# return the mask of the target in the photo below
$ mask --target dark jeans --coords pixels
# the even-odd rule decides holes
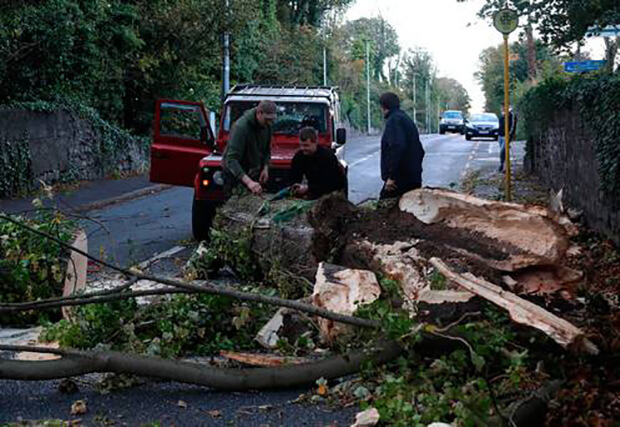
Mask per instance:
[[[390,191],[386,190],[385,183],[380,193],[380,200],[383,200],[393,198],[398,198],[407,192],[416,189],[421,188],[421,183],[414,184],[404,187],[398,187],[394,190]]]

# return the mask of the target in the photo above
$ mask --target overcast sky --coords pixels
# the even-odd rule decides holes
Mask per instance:
[[[490,46],[502,44],[502,36],[487,22],[481,20],[475,15],[485,0],[470,0],[465,3],[459,3],[455,0],[357,0],[347,13],[347,19],[352,20],[360,18],[381,16],[389,22],[398,34],[402,51],[417,46],[427,49],[432,55],[441,77],[450,77],[459,81],[466,89],[472,99],[472,112],[482,111],[484,107],[484,96],[473,75],[478,69],[478,58],[482,50]],[[517,37],[517,31],[510,38],[514,41]],[[594,43],[598,45],[603,43],[600,39]]]

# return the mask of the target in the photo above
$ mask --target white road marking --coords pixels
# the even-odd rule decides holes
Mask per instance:
[[[155,255],[149,259],[144,261],[138,265],[139,269],[144,269],[154,262],[155,261],[159,259],[170,257],[186,248],[182,246],[176,246],[168,250]]]
[[[425,158],[431,156],[443,156],[441,157],[450,156],[463,156],[467,154],[467,152],[426,152],[425,154]]]
[[[349,167],[352,167],[360,163],[364,162],[377,155],[379,153],[377,152],[376,152],[357,160],[349,165]]]

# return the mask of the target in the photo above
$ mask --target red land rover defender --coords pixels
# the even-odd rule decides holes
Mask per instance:
[[[345,171],[347,166],[343,158],[344,154],[343,146],[346,141],[346,129],[340,128],[339,101],[335,87],[312,87],[237,85],[229,92],[224,101],[217,140],[213,137],[206,110],[201,103],[195,102],[161,99],[156,104],[151,151],[150,181],[161,183],[194,187],[194,196],[192,210],[192,232],[197,241],[206,239],[217,207],[224,199],[221,171],[222,154],[229,138],[232,125],[246,110],[255,106],[262,100],[273,100],[277,107],[277,117],[273,125],[273,134],[271,154],[270,179],[267,185],[267,192],[276,192],[285,186],[292,159],[299,146],[298,132],[303,125],[310,123],[318,129],[319,144],[334,149]]]

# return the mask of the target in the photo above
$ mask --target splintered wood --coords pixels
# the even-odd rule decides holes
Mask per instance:
[[[478,254],[467,254],[479,258],[495,269],[506,271],[513,271],[530,266],[558,264],[565,256],[569,245],[566,231],[560,224],[552,219],[553,215],[543,208],[529,208],[517,204],[488,201],[471,196],[438,189],[421,189],[409,192],[400,199],[399,206],[401,210],[412,214],[419,220],[426,224],[442,223],[451,228],[464,230],[471,233],[472,237],[481,236],[500,243],[499,249],[506,255],[505,259],[491,259]],[[461,249],[462,253],[467,253],[466,249]]]
[[[321,262],[317,272],[312,301],[314,305],[337,313],[350,315],[354,313],[360,305],[369,304],[376,300],[381,295],[381,289],[374,273],[370,271],[350,269]],[[330,341],[350,328],[346,325],[340,324],[328,319],[318,319],[321,336],[324,341]]]
[[[431,258],[430,263],[447,278],[467,290],[487,300],[508,311],[510,316],[515,322],[533,327],[542,331],[553,339],[564,348],[572,348],[592,354],[598,354],[598,348],[586,338],[583,331],[565,320],[530,302],[525,300],[510,292],[505,291],[500,287],[468,273],[462,275],[455,272],[447,266],[444,262],[437,258]]]

